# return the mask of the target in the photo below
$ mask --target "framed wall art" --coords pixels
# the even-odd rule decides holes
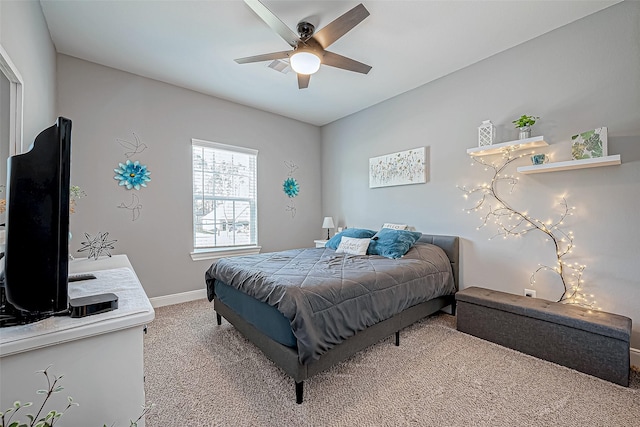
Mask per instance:
[[[575,160],[604,157],[608,156],[607,137],[607,126],[595,129],[572,136],[572,158]]]
[[[425,183],[427,175],[425,147],[417,148],[376,157],[369,158],[369,187],[372,188]]]

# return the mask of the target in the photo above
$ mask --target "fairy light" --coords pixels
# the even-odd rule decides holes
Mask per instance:
[[[515,146],[505,150],[502,155],[502,160],[489,163],[481,157],[473,157],[472,167],[476,162],[483,167],[485,171],[491,171],[493,176],[489,183],[484,182],[474,187],[455,186],[463,192],[465,200],[477,198],[477,201],[473,207],[462,209],[467,213],[485,211],[479,218],[481,223],[476,230],[483,228],[492,222],[497,230],[496,234],[487,239],[492,240],[498,236],[506,239],[510,237],[519,238],[535,230],[542,232],[545,236],[545,242],[552,242],[556,253],[557,261],[554,267],[540,264],[530,277],[530,284],[536,284],[535,277],[538,272],[547,271],[557,274],[561,280],[564,290],[562,295],[558,301],[585,306],[589,308],[600,310],[596,305],[593,294],[585,294],[582,287],[584,283],[583,273],[587,266],[576,262],[572,264],[564,261],[564,257],[572,253],[575,247],[573,231],[565,231],[561,226],[565,225],[564,221],[567,216],[574,214],[576,207],[567,205],[566,194],[560,195],[560,207],[558,219],[541,220],[531,216],[528,211],[514,208],[499,193],[497,188],[499,183],[509,184],[509,193],[513,192],[520,178],[506,173],[505,169],[513,162],[523,157],[533,155],[535,151],[517,155],[513,153],[519,148]]]

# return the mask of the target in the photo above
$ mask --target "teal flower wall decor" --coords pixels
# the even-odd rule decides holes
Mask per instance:
[[[286,195],[291,198],[296,197],[299,193],[299,185],[295,179],[293,178],[288,178],[284,181],[283,186],[283,190]]]
[[[151,180],[149,172],[146,165],[141,165],[138,161],[132,162],[128,159],[125,164],[119,163],[119,168],[114,169],[115,174],[114,179],[119,180],[119,186],[125,186],[129,190],[133,188],[138,191],[142,187],[147,187],[146,183]]]

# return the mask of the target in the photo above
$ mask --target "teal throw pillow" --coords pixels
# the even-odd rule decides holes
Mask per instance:
[[[419,232],[382,228],[371,240],[368,250],[368,255],[380,255],[389,258],[400,258],[406,254],[411,247],[423,234]]]

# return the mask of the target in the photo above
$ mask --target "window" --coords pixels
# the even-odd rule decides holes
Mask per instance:
[[[231,249],[257,245],[257,151],[250,149],[192,139],[193,180],[193,224],[194,250],[199,251],[222,249]]]

